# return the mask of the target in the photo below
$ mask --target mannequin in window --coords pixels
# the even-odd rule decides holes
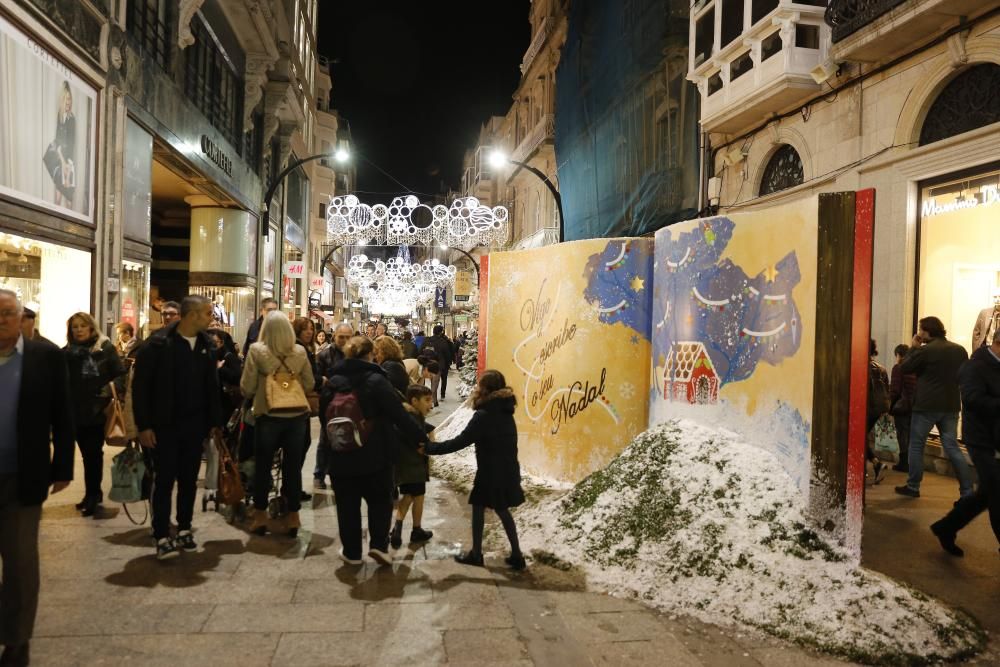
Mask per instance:
[[[214,300],[212,311],[213,319],[225,327],[230,325],[229,319],[227,315],[224,303],[224,294],[216,294]]]
[[[980,311],[974,329],[972,337],[972,347],[973,351],[986,344],[991,339],[993,334],[1000,326],[1000,287],[994,289],[993,294],[993,305]]]

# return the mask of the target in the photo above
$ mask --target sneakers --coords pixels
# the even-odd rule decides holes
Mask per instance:
[[[389,535],[389,544],[394,549],[399,549],[402,545],[402,522],[397,520],[394,525]]]
[[[919,490],[915,490],[906,485],[898,486],[894,489],[897,494],[914,498],[919,498],[920,494]]]
[[[339,552],[339,556],[344,563],[350,565],[362,565],[364,561],[360,558],[355,559],[348,557],[342,550]]]
[[[410,543],[420,543],[429,541],[433,536],[433,532],[424,530],[418,527],[412,529],[409,538]]]
[[[390,554],[384,551],[373,548],[368,551],[368,556],[377,562],[382,565],[392,565],[392,558]]]
[[[505,559],[505,563],[513,570],[518,571],[523,571],[526,567],[526,561],[522,554],[512,554]]]
[[[169,538],[162,538],[156,542],[156,558],[161,561],[167,560],[175,558],[179,555],[179,551],[172,540]]]
[[[194,551],[197,549],[197,545],[190,530],[180,530],[174,540],[174,544],[176,548],[186,551]]]
[[[948,532],[942,524],[942,520],[930,525],[930,530],[938,539],[943,549],[948,553],[954,556],[959,557],[964,556],[964,551],[955,544],[956,532]]]
[[[475,566],[484,566],[484,560],[482,554],[471,551],[467,551],[455,556],[454,559],[457,563]]]

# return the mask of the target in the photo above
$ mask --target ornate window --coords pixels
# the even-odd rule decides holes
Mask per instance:
[[[230,144],[237,147],[242,147],[243,91],[244,86],[231,61],[199,14],[191,19],[191,30],[196,42],[185,51],[186,71],[184,90],[186,95],[205,115],[214,127],[219,130]]]
[[[127,19],[127,32],[141,50],[145,56],[156,62],[160,67],[166,70],[169,65],[171,51],[170,28],[173,23],[173,14],[172,3],[167,0],[135,0],[129,4],[129,13]]]
[[[974,65],[955,77],[940,93],[929,110],[921,130],[919,144],[924,145],[995,123],[1000,122],[1000,65],[989,63]]]
[[[780,147],[772,156],[764,169],[759,192],[760,197],[802,184],[804,180],[804,173],[802,161],[797,151],[791,145],[785,144]]]

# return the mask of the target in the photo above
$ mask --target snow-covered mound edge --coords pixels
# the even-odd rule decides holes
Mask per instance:
[[[843,547],[808,520],[801,495],[771,454],[740,440],[736,434],[687,421],[670,422],[640,434],[608,467],[591,475],[566,494],[549,497],[517,514],[523,545],[536,559],[573,565],[586,575],[589,586],[617,596],[634,597],[667,612],[689,615],[712,624],[756,629],[800,644],[869,664],[919,664],[964,658],[981,650],[986,638],[975,620],[887,577],[860,567]]]

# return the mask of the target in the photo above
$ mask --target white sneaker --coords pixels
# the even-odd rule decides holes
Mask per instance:
[[[349,565],[359,565],[363,564],[363,559],[352,559],[348,557],[344,554],[343,549],[339,553],[341,560],[345,563]]]
[[[382,565],[391,565],[393,561],[390,554],[373,548],[368,552],[368,556],[377,562]]]
[[[156,556],[158,560],[166,560],[176,558],[179,554],[179,550],[170,538],[161,538],[156,545]]]

